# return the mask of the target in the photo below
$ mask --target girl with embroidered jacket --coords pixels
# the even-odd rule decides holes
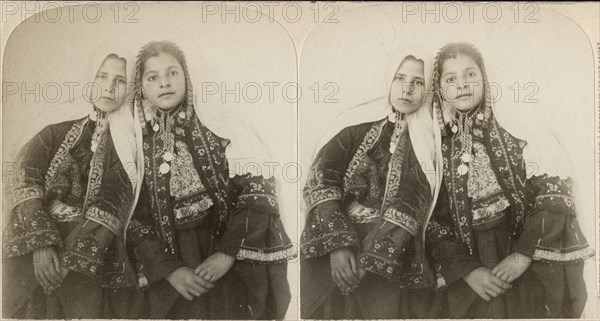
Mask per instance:
[[[128,245],[138,267],[140,285],[147,290],[148,318],[231,319],[283,318],[290,300],[289,286],[286,278],[287,260],[293,256],[293,249],[278,216],[274,181],[260,176],[242,175],[230,179],[225,149],[230,142],[216,135],[201,122],[194,107],[192,84],[184,55],[177,45],[166,41],[149,42],[141,49],[136,62],[136,88],[135,107],[144,136],[143,149],[145,164],[145,175],[141,195],[128,234]]]
[[[127,72],[133,69],[126,59],[120,56],[123,50],[106,51],[92,63],[94,87],[100,92],[89,92],[86,101],[93,102],[93,110],[88,117],[50,125],[41,131],[22,148],[17,157],[18,170],[7,189],[7,196],[10,212],[4,233],[3,300],[4,318],[73,318],[128,317],[127,306],[117,304],[122,296],[129,292],[113,290],[132,287],[136,282],[134,269],[128,260],[124,244],[124,230],[133,211],[132,205],[137,194],[138,171],[133,116],[130,106],[122,106],[126,98]],[[109,304],[112,312],[104,314]]]
[[[431,112],[431,99],[425,99],[425,63],[420,56],[404,55],[394,62],[392,80],[387,96],[352,109],[347,113],[361,116],[350,121],[357,125],[346,127],[321,148],[312,165],[304,191],[304,197],[307,207],[307,219],[301,238],[301,318],[331,319],[346,318],[430,318],[441,317],[444,304],[429,288],[436,281],[424,251],[423,229],[427,224],[439,186],[434,165],[435,151]]]
[[[582,274],[583,260],[593,255],[577,223],[572,192],[572,180],[560,167],[566,163],[562,160],[557,142],[549,135],[534,130],[527,141],[516,138],[498,123],[491,105],[490,90],[482,56],[472,45],[465,43],[452,43],[443,47],[438,54],[434,65],[435,109],[443,135],[442,148],[444,171],[444,183],[432,221],[427,230],[428,247],[437,268],[439,288],[447,288],[451,318],[503,318],[580,317],[586,300],[585,287]],[[532,174],[526,171],[534,167],[538,170]],[[526,169],[527,162],[535,165]]]

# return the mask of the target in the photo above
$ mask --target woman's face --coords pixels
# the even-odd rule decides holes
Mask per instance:
[[[397,70],[391,85],[390,90],[389,99],[390,103],[396,111],[407,114],[416,110],[422,105],[424,96],[424,67],[422,62],[412,59],[410,59],[403,62]]]
[[[126,64],[124,60],[116,57],[108,57],[103,63],[97,73],[94,81],[99,89],[101,90],[100,97],[94,101],[94,105],[99,109],[107,113],[115,110],[122,105],[126,96],[127,87],[126,70]]]
[[[175,57],[169,54],[162,53],[158,56],[149,58],[144,65],[144,72],[142,76],[142,85],[146,99],[155,106],[163,110],[169,110],[179,105],[185,96],[186,90],[185,74],[182,67]]]
[[[459,55],[455,58],[451,58],[445,61],[442,66],[440,82],[441,92],[442,98],[451,106],[461,111],[468,111],[474,108],[480,104],[483,98],[484,92],[484,86],[483,75],[480,69],[476,63],[471,57],[464,55]]]

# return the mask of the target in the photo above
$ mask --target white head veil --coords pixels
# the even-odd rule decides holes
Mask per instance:
[[[139,152],[138,151],[141,147],[141,142],[137,142],[139,137],[141,140],[141,135],[136,135],[136,127],[134,123],[132,103],[133,91],[133,84],[131,81],[134,71],[134,54],[126,47],[120,44],[107,42],[101,45],[102,50],[97,50],[88,61],[88,83],[92,84],[99,69],[107,57],[112,54],[126,60],[126,76],[128,80],[126,88],[127,91],[125,99],[121,106],[107,115],[112,140],[120,160],[130,179],[136,198],[139,193],[140,172],[143,172],[143,163],[139,163]],[[95,100],[99,98],[97,94],[95,96],[93,90],[94,86],[88,85],[88,90],[82,91],[82,98],[85,105],[89,106],[86,111],[91,112]]]
[[[433,54],[429,51],[422,49],[415,45],[409,44],[402,44],[393,56],[387,63],[384,86],[381,91],[382,95],[364,103],[350,108],[339,114],[331,123],[332,125],[317,146],[313,154],[313,159],[321,148],[344,128],[363,123],[377,121],[389,116],[393,111],[389,98],[390,86],[400,64],[405,57],[411,55],[424,61],[425,89],[425,95],[423,105],[416,111],[407,116],[408,128],[413,148],[423,171],[426,175],[431,189],[432,198],[423,227],[421,237],[424,242],[425,229],[435,206],[441,185],[442,179],[442,164],[441,153],[437,152],[441,150],[441,133],[436,118],[432,116],[432,91],[431,86],[433,58]]]
[[[86,64],[79,67],[83,71],[77,80],[76,95],[45,109],[37,118],[35,127],[44,126],[66,121],[79,119],[88,115],[93,112],[94,101],[99,98],[93,82],[99,69],[108,56],[112,54],[126,60],[126,74],[128,81],[126,98],[123,104],[114,111],[108,114],[108,123],[112,140],[119,158],[131,182],[134,195],[136,202],[139,195],[143,173],[143,155],[141,151],[141,132],[137,134],[132,111],[132,100],[133,88],[131,80],[134,72],[134,54],[126,47],[117,43],[108,42],[100,44],[91,56],[86,60]],[[133,205],[128,212],[127,224],[133,212]]]
[[[118,156],[130,180],[134,197],[133,202],[128,210],[122,234],[122,241],[125,242],[126,236],[126,228],[133,214],[141,189],[142,184],[144,167],[142,145],[142,137],[141,128],[134,123],[133,106],[134,83],[133,80],[135,69],[135,55],[126,47],[117,43],[112,43],[108,42],[101,45],[102,50],[98,50],[91,58],[88,63],[90,82],[94,80],[99,68],[109,55],[114,54],[121,58],[126,60],[127,93],[123,104],[118,108],[107,115],[111,138]],[[94,100],[98,98],[93,95],[93,91],[87,90],[82,93],[83,99],[90,107],[89,111],[93,105]]]
[[[344,128],[358,124],[380,120],[388,116],[394,111],[389,101],[389,92],[392,81],[400,64],[405,57],[411,55],[424,61],[425,88],[430,88],[431,82],[433,54],[410,44],[403,44],[397,52],[387,63],[384,86],[381,91],[382,95],[364,103],[345,110],[335,118],[324,137],[317,145],[313,153],[313,159],[321,148]],[[435,131],[438,127],[433,125],[431,91],[427,89],[423,105],[416,111],[407,116],[408,127],[415,153],[430,184],[433,194],[438,180],[435,172],[436,142]]]

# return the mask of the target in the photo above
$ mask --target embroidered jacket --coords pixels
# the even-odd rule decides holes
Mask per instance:
[[[546,288],[562,287],[565,275],[548,278],[547,274],[557,269],[549,267],[555,264],[565,265],[576,264],[593,255],[593,251],[589,246],[578,225],[572,190],[572,178],[550,177],[546,174],[535,175],[527,180],[523,150],[527,143],[516,138],[499,125],[491,113],[486,119],[486,123],[478,123],[474,130],[474,153],[484,153],[493,172],[481,179],[500,185],[498,191],[489,190],[495,184],[480,187],[479,193],[469,193],[469,175],[482,174],[486,170],[473,167],[467,175],[457,175],[460,158],[461,142],[450,135],[443,137],[442,150],[444,161],[444,183],[431,222],[427,228],[427,247],[436,266],[438,289],[444,289],[481,264],[474,257],[475,246],[473,236],[473,229],[485,227],[506,214],[513,228],[510,241],[511,250],[533,258],[531,269],[539,275]],[[562,295],[549,297],[547,307],[553,311],[560,308]],[[477,194],[488,195],[477,200]]]
[[[343,130],[321,149],[312,166],[304,191],[304,197],[308,213],[301,239],[301,256],[304,265],[308,267],[313,262],[329,262],[315,259],[326,256],[340,247],[351,247],[360,253],[360,263],[367,271],[383,276],[402,288],[424,288],[432,285],[435,280],[419,237],[432,198],[428,181],[413,151],[408,130],[402,131],[397,147],[392,155],[388,150],[394,125],[386,119],[379,121],[352,126]],[[356,224],[373,223],[374,227],[365,238],[368,242],[361,240],[356,231]],[[382,225],[390,224],[395,227],[384,234],[380,232]],[[307,275],[302,278],[312,277]]]
[[[255,284],[249,291],[257,298],[252,308],[255,316],[261,316],[269,295],[279,296],[286,307],[278,307],[284,314],[289,302],[289,287],[286,280],[274,277],[270,279],[266,277],[270,266],[286,267],[287,261],[295,256],[295,249],[283,228],[280,218],[273,180],[247,175],[230,178],[225,149],[230,141],[217,136],[202,124],[192,110],[188,126],[183,118],[176,117],[174,129],[174,157],[168,173],[162,173],[159,168],[164,161],[163,156],[165,143],[159,131],[144,136],[145,177],[139,201],[128,229],[128,245],[129,253],[136,263],[140,288],[150,290],[151,316],[161,318],[168,312],[178,295],[167,282],[159,282],[176,269],[182,266],[196,267],[208,256],[219,251],[235,257],[238,261],[228,273],[237,272],[247,284]],[[210,244],[198,244],[201,237],[204,241],[206,234]],[[251,280],[260,269],[261,280]],[[262,268],[253,267],[255,263],[262,264]],[[177,109],[169,112],[177,115]],[[206,246],[208,253],[203,253]]]
[[[128,175],[115,150],[108,127],[100,137],[95,154],[90,151],[94,123],[87,118],[48,126],[39,133],[22,149],[17,157],[17,170],[7,189],[7,198],[10,212],[4,235],[4,258],[9,259],[32,253],[36,249],[49,246],[57,247],[62,265],[91,277],[104,287],[128,287],[136,282],[135,274],[129,261],[121,238],[133,196],[132,185]]]

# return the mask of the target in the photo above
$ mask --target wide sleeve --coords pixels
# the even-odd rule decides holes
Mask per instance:
[[[133,216],[127,228],[127,249],[130,256],[136,267],[138,275],[139,286],[143,288],[160,280],[178,268],[185,265],[175,255],[171,253],[167,245],[159,239],[154,230],[154,224],[149,205],[150,199],[150,193],[147,186],[144,181],[140,194]]]
[[[47,246],[62,246],[62,239],[60,233],[55,223],[47,212],[44,205],[45,191],[45,176],[53,156],[54,146],[58,141],[56,134],[50,125],[39,133],[26,144],[17,156],[13,175],[9,175],[9,182],[6,192],[9,214],[6,218],[5,229],[3,236],[4,242],[4,254],[5,258],[23,255]]]
[[[262,264],[272,264],[284,262],[296,256],[296,250],[284,229],[279,213],[279,208],[276,193],[276,187],[274,178],[266,179],[261,176],[254,176],[247,174],[241,176],[237,175],[231,181],[237,200],[237,207],[229,216],[224,234],[215,250],[228,254],[241,260]]]
[[[96,276],[101,267],[107,263],[105,258],[108,250],[114,243],[118,244],[123,231],[123,226],[133,198],[132,186],[129,178],[115,151],[108,140],[107,153],[99,155],[98,159],[93,159],[92,172],[96,174],[90,175],[89,189],[86,210],[83,219],[69,234],[65,240],[65,244],[60,254],[63,265],[70,269],[92,277]],[[102,171],[101,177],[97,172]]]
[[[418,240],[423,227],[422,218],[426,216],[431,200],[431,191],[427,179],[418,162],[409,161],[404,166],[402,178],[395,196],[389,199],[390,203],[384,213],[383,220],[373,227],[362,242],[362,254],[360,260],[361,265],[368,271],[382,276],[391,280],[406,280],[404,266],[414,264],[419,265],[424,264],[424,254],[423,244]]]
[[[469,251],[466,245],[461,242],[454,232],[453,223],[451,216],[447,190],[443,184],[431,219],[426,229],[426,247],[436,274],[437,280],[437,290],[441,290],[460,279],[468,273],[478,267],[482,265]]]
[[[307,182],[303,190],[304,199],[307,207],[307,218],[301,238],[301,258],[306,259],[322,256],[342,247],[352,247],[359,248],[359,239],[347,213],[342,212],[342,205],[344,177],[354,151],[353,145],[356,140],[356,136],[350,128],[346,128],[325,145],[318,154],[309,172]]]
[[[567,264],[580,262],[594,255],[593,251],[590,247],[580,228],[576,215],[575,201],[572,192],[572,178],[563,179],[557,176],[551,177],[545,174],[540,176],[534,176],[528,180],[528,184],[531,202],[533,206],[531,211],[527,213],[523,223],[523,229],[518,239],[513,246],[513,250],[529,257],[536,261]]]

